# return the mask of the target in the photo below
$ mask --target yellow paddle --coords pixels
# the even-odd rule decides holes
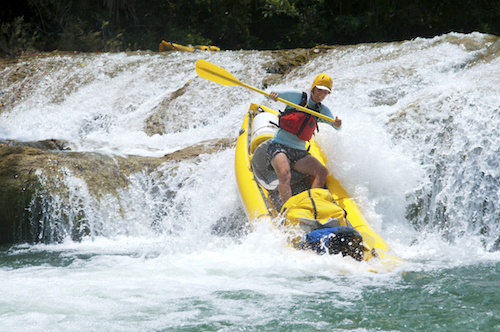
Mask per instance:
[[[197,74],[201,77],[223,85],[239,85],[269,97],[269,93],[256,88],[241,82],[232,75],[226,70],[207,61],[202,59],[198,59],[196,63],[196,70]],[[327,116],[312,110],[290,102],[279,97],[278,100],[292,107],[307,113],[323,119],[328,121],[335,122],[335,120]]]

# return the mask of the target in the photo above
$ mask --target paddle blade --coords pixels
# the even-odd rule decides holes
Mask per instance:
[[[226,70],[207,61],[202,59],[198,59],[196,63],[196,70],[197,74],[201,77],[220,84],[225,85],[244,85]]]

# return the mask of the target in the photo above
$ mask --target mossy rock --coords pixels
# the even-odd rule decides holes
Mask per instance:
[[[33,243],[40,242],[44,243],[59,242],[70,236],[75,242],[90,233],[90,227],[86,223],[87,218],[85,209],[71,210],[70,191],[65,181],[68,175],[84,181],[86,190],[97,202],[102,197],[109,195],[119,198],[121,192],[128,189],[131,183],[130,176],[137,173],[148,173],[155,172],[161,164],[163,173],[166,170],[174,176],[180,162],[197,160],[202,154],[211,154],[235,146],[235,138],[210,140],[200,143],[158,158],[137,156],[112,156],[97,153],[67,151],[66,142],[60,141],[25,142],[7,141],[0,142],[0,215],[0,245],[24,242]],[[54,210],[53,203],[58,202],[60,209]]]
[[[272,60],[265,65],[265,69],[268,74],[263,80],[262,87],[266,88],[272,85],[278,84],[283,78],[297,68],[300,67],[321,54],[329,52],[332,49],[337,48],[337,46],[320,45],[313,48],[307,49],[295,49],[271,51]]]

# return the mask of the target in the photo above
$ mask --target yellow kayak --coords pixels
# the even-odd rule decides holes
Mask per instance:
[[[364,218],[359,208],[337,180],[330,174],[327,179],[327,189],[310,189],[310,180],[303,175],[292,175],[292,188],[293,196],[282,207],[277,188],[277,177],[273,170],[267,168],[266,154],[267,146],[276,129],[270,122],[278,123],[277,116],[278,112],[262,105],[251,104],[242,124],[236,146],[235,163],[236,177],[241,200],[246,214],[252,227],[258,223],[267,220],[290,235],[289,239],[290,245],[299,249],[308,249],[315,250],[321,254],[325,253],[349,255],[358,260],[366,261],[376,259],[384,261],[389,265],[397,265],[401,260],[395,256],[391,249],[387,244],[371,227]],[[328,251],[331,243],[325,248],[325,237],[321,238],[321,245],[311,246],[311,234],[321,234],[334,231],[338,238],[339,231],[355,234],[349,241],[359,245],[355,255],[342,251]],[[325,155],[313,139],[307,143],[311,145],[308,151],[325,165],[327,160]],[[334,233],[330,233],[328,239],[336,238]]]
[[[162,41],[159,45],[159,52],[162,52],[170,50],[174,50],[188,52],[209,51],[220,51],[220,48],[219,48],[215,46],[210,46],[198,45],[193,47],[189,46],[185,46],[178,44],[162,40]]]

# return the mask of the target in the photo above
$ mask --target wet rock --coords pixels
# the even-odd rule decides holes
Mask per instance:
[[[263,88],[279,83],[283,78],[297,68],[303,65],[321,54],[326,53],[331,49],[337,47],[333,46],[322,45],[309,49],[295,49],[271,51],[272,60],[265,65],[266,72],[270,74],[263,78],[262,84]]]
[[[175,104],[176,99],[184,95],[189,87],[190,81],[182,87],[171,94],[155,107],[152,114],[145,120],[144,131],[150,136],[157,134],[161,135],[170,132],[177,132],[183,129],[186,123],[190,123],[189,117],[185,114],[180,114],[174,110],[169,110],[170,106]],[[175,120],[182,116],[183,121],[179,122]],[[167,129],[165,124],[167,123],[172,127]],[[176,125],[172,126],[172,124],[178,124]]]
[[[69,236],[76,241],[89,233],[89,228],[86,224],[86,212],[83,208],[77,213],[65,213],[65,207],[73,204],[69,198],[71,189],[65,184],[65,179],[70,176],[83,182],[88,193],[97,199],[107,195],[119,198],[120,192],[130,187],[130,175],[143,172],[148,173],[155,172],[162,165],[162,172],[175,172],[179,163],[194,160],[203,154],[210,154],[235,146],[235,139],[221,139],[202,142],[159,158],[135,156],[111,156],[98,153],[76,152],[67,149],[67,143],[55,140],[36,142],[0,141],[0,245],[24,242],[33,243],[38,242],[47,243],[60,241]],[[48,213],[50,206],[57,199],[62,210]],[[56,219],[48,222],[48,218]]]
[[[31,147],[45,151],[49,151],[51,150],[55,151],[62,150],[71,150],[68,143],[65,141],[53,139],[49,139],[51,140],[47,140],[32,142],[27,141],[5,140],[0,140],[0,146],[24,146]]]
[[[220,139],[208,140],[200,143],[196,145],[179,150],[172,153],[164,156],[161,160],[170,161],[177,161],[188,160],[196,158],[202,154],[210,153],[214,153],[228,148],[232,148],[235,146],[236,140],[232,138],[227,138],[225,139]]]

